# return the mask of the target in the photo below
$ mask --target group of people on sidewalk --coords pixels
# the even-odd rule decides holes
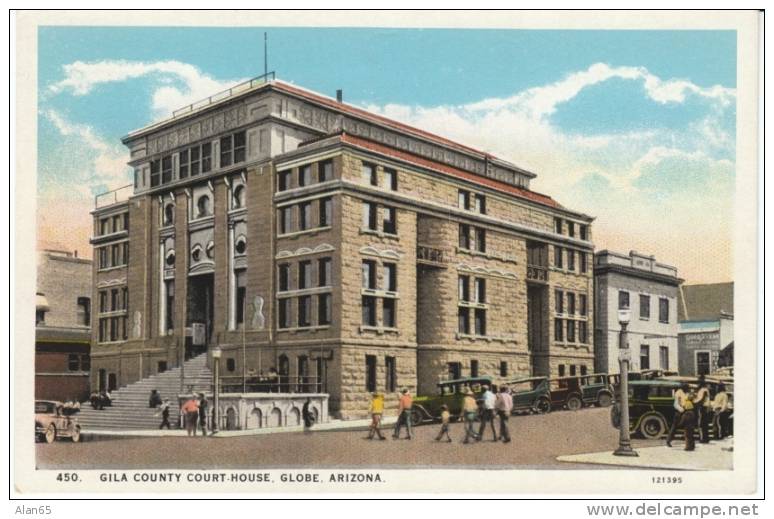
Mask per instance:
[[[483,392],[479,400],[476,400],[474,392],[469,388],[465,389],[462,407],[462,415],[465,425],[465,435],[463,443],[469,443],[471,439],[480,442],[483,438],[488,425],[491,429],[493,437],[492,441],[502,441],[506,443],[511,441],[508,425],[508,421],[513,407],[513,402],[509,387],[501,386],[499,390],[483,386]],[[412,415],[413,399],[408,389],[403,389],[398,399],[398,417],[393,430],[392,439],[399,439],[401,432],[405,426],[406,432],[405,439],[412,439]],[[367,439],[374,439],[387,440],[379,428],[384,414],[384,394],[380,392],[373,392],[369,409],[372,418]],[[453,442],[450,433],[450,425],[451,415],[446,404],[441,406],[441,428],[435,439],[440,442],[443,438],[448,442]],[[499,434],[495,426],[495,417],[499,417]],[[478,431],[474,430],[477,417],[480,421]]]
[[[729,404],[729,399],[724,383],[718,384],[717,393],[712,399],[704,375],[698,379],[698,388],[694,391],[686,382],[675,392],[674,399],[675,416],[670,428],[666,442],[666,447],[671,447],[677,429],[683,429],[685,438],[685,451],[695,451],[695,431],[698,427],[699,435],[699,442],[705,444],[710,443],[710,424],[714,425],[715,439],[721,440],[732,434],[730,418],[733,412]]]

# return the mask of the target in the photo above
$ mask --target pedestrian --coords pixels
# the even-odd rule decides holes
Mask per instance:
[[[463,412],[465,424],[465,436],[463,443],[468,444],[471,437],[476,440],[480,439],[478,435],[474,430],[474,424],[476,416],[478,413],[478,406],[476,400],[475,400],[473,391],[468,387],[465,392],[465,396],[463,399]]]
[[[499,439],[508,444],[511,440],[508,427],[508,422],[513,406],[513,399],[507,386],[502,386],[496,397],[495,408],[499,418],[500,428]]]
[[[441,406],[441,427],[440,431],[438,435],[435,439],[439,442],[445,435],[447,439],[447,442],[452,442],[449,432],[450,414],[448,410],[448,406],[445,404]]]
[[[711,397],[704,375],[700,375],[698,382],[698,390],[694,402],[698,423],[700,443],[706,444],[710,442],[709,429],[712,420]]]
[[[156,389],[152,389],[151,392],[149,399],[149,407],[152,408],[156,408],[162,403],[162,399],[160,395]]]
[[[395,427],[393,436],[394,440],[399,438],[402,426],[405,425],[407,433],[406,439],[412,439],[412,424],[411,413],[413,402],[412,396],[407,388],[404,388],[400,397],[399,397],[398,420]]]
[[[304,424],[304,428],[305,432],[310,432],[313,425],[315,421],[315,417],[310,408],[311,403],[311,399],[308,397],[302,407],[302,416]]]
[[[376,435],[381,440],[386,440],[386,438],[381,432],[379,427],[382,419],[384,408],[384,395],[380,392],[373,392],[369,408],[369,412],[371,415],[372,420],[369,429],[369,433],[367,439],[372,440]]]
[[[692,391],[687,394],[685,400],[684,398],[683,410],[680,421],[680,427],[684,429],[685,442],[685,446],[684,450],[689,451],[695,450],[695,443],[694,430],[696,426],[696,419],[695,402],[697,395]]]
[[[206,437],[207,433],[207,418],[208,402],[204,394],[205,393],[199,393],[199,408],[198,412],[199,416],[199,423],[202,431],[202,435]]]
[[[721,440],[729,435],[729,417],[731,414],[728,395],[726,391],[726,387],[724,383],[720,383],[718,386],[718,390],[712,403],[712,407],[714,415],[714,420],[715,436],[716,440]]]
[[[168,399],[164,399],[160,406],[159,411],[155,416],[161,415],[162,419],[161,423],[159,427],[160,430],[166,427],[168,430],[171,429],[171,425],[169,421],[169,416],[170,412],[169,410],[170,404]]]
[[[688,384],[684,383],[675,391],[673,405],[675,412],[671,426],[666,439],[666,447],[672,447],[671,443],[680,424],[684,410],[684,404],[689,388]]]
[[[496,398],[496,396],[487,385],[483,386],[484,391],[482,395],[482,401],[481,420],[478,433],[478,441],[482,441],[487,424],[491,427],[494,442],[498,441],[498,437],[496,431],[494,421]]]
[[[181,408],[181,413],[183,417],[185,426],[188,436],[196,436],[199,406],[198,402],[196,398],[189,398],[183,405]]]
[[[96,410],[99,409],[99,393],[95,391],[92,391],[89,400],[92,407],[92,408]]]

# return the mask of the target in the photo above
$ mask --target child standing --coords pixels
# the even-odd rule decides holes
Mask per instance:
[[[453,442],[449,434],[449,430],[450,414],[448,410],[448,406],[444,404],[441,407],[441,429],[437,437],[436,436],[436,441],[440,441],[443,437],[445,435],[447,439],[447,442]]]

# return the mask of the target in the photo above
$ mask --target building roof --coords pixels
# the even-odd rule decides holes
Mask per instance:
[[[683,285],[678,293],[678,320],[705,321],[717,320],[722,314],[732,316],[734,311],[733,304],[734,296],[733,292],[734,282],[723,283],[688,285]]]

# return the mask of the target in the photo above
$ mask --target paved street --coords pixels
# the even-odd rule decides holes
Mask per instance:
[[[445,466],[586,469],[611,467],[557,462],[556,456],[612,450],[617,444],[617,432],[609,424],[609,409],[592,408],[577,412],[559,411],[545,415],[512,417],[509,423],[513,441],[508,444],[491,442],[491,430],[483,442],[466,445],[460,443],[464,436],[462,423],[451,424],[452,444],[433,441],[439,427],[436,423],[417,427],[414,440],[391,440],[391,431],[385,430],[386,441],[366,441],[364,431],[323,431],[308,433],[284,433],[223,438],[191,438],[169,437],[89,441],[78,444],[60,441],[51,445],[37,444],[38,468],[168,469],[219,468],[247,469],[252,468],[303,467],[325,468],[340,467],[432,467]],[[660,442],[634,441],[635,447],[660,445]]]

